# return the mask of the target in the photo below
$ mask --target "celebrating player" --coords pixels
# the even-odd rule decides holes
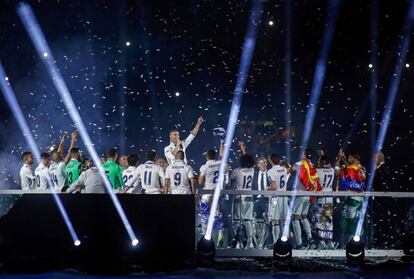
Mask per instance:
[[[56,190],[60,192],[65,189],[65,163],[62,156],[63,150],[63,146],[67,135],[66,133],[62,136],[58,149],[52,150],[52,161],[49,167],[49,171],[50,173],[51,179]]]
[[[80,191],[81,187],[83,187],[85,193],[106,193],[106,190],[101,175],[100,177],[99,169],[93,165],[93,160],[86,160],[88,163],[88,169],[82,172],[77,180],[73,182],[70,187],[65,191],[69,193],[76,191]]]
[[[108,150],[107,157],[107,161],[103,164],[102,168],[103,167],[108,178],[111,184],[113,189],[115,192],[119,192],[122,188],[123,183],[122,178],[122,169],[116,162],[118,156],[116,148],[111,148]]]
[[[141,182],[142,188],[145,194],[161,194],[161,185],[162,185],[161,181],[164,177],[164,173],[163,169],[159,166],[155,164],[156,156],[156,152],[152,150],[146,152],[146,157],[147,161],[143,164],[139,165],[137,169],[138,175]]]
[[[316,169],[313,165],[311,161],[314,152],[310,149],[306,149],[303,155],[303,159],[291,168],[298,173],[299,180],[297,189],[304,191],[321,191],[321,186],[317,174]],[[297,246],[298,250],[303,248],[302,239],[302,230],[300,224],[301,220],[309,245],[313,241],[312,236],[310,223],[307,217],[309,211],[310,203],[310,197],[303,196],[296,198],[293,210],[293,218],[292,225],[295,236]]]
[[[245,226],[247,237],[247,242],[245,248],[254,248],[252,239],[253,235],[252,227],[253,213],[253,195],[242,195],[240,196],[236,196],[233,202],[233,224],[234,226],[237,244],[236,245],[236,249],[241,248],[242,246],[241,236],[242,226],[243,224]],[[239,159],[239,167],[232,171],[230,181],[234,183],[237,190],[252,190],[253,179],[255,171],[254,168],[255,162],[253,156],[248,154],[242,154]]]
[[[41,153],[41,161],[42,161],[36,169],[35,168],[36,188],[37,190],[41,190],[48,189],[49,187],[48,183],[48,179],[50,179],[49,168],[51,160],[50,159],[50,155],[47,153]]]
[[[316,225],[318,240],[318,249],[334,249],[333,238],[333,197],[319,197],[317,200],[317,208]],[[326,151],[322,150],[318,150],[319,155],[319,159],[317,165],[317,173],[320,181],[322,185],[322,191],[327,192],[332,192],[335,174],[335,170],[327,159],[326,156]]]
[[[180,141],[180,135],[178,130],[176,129],[172,129],[169,134],[170,142],[170,144],[164,148],[164,154],[167,159],[169,166],[174,159],[175,159],[176,153],[181,149],[184,153],[184,162],[187,163],[186,156],[186,149],[190,144],[193,140],[197,134],[201,125],[204,121],[203,117],[201,115],[197,120],[197,122],[195,126],[188,137],[183,141]]]
[[[23,152],[21,158],[23,162],[23,165],[20,170],[21,185],[21,189],[24,190],[34,190],[35,186],[35,177],[31,167],[33,163],[33,156],[31,152],[27,151]]]
[[[167,194],[170,187],[171,187],[171,194],[190,194],[195,193],[195,180],[192,167],[188,165],[184,162],[184,152],[180,149],[176,154],[176,159],[167,167],[165,175],[164,186],[163,192]]]
[[[336,166],[339,170],[338,189],[340,191],[348,191],[358,193],[364,191],[365,186],[366,174],[365,168],[361,165],[359,152],[351,152],[347,158],[343,150],[340,149]],[[354,234],[355,232],[359,216],[363,198],[361,197],[347,197],[345,201],[345,205],[340,216],[340,225],[341,233],[340,240],[342,247],[345,247],[348,242]]]
[[[273,242],[276,243],[280,236],[281,227],[282,223],[286,218],[288,207],[287,197],[276,197],[271,198],[269,209],[269,218],[271,222],[272,226],[272,230]],[[281,165],[281,157],[277,154],[272,153],[269,157],[269,163],[271,164],[272,168],[266,172],[271,183],[269,189],[269,190],[278,192],[282,191],[286,191],[286,185],[288,174],[287,169]]]
[[[123,182],[124,188],[122,192],[125,193],[136,193],[139,189],[138,190],[139,182],[137,168],[137,167],[139,163],[139,156],[135,154],[130,154],[127,159],[128,163],[128,168],[122,171]]]

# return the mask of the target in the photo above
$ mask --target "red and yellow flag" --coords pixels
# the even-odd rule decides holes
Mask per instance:
[[[301,183],[305,186],[308,191],[321,191],[322,189],[316,169],[310,161],[305,159],[301,161],[301,163],[299,171],[299,178]]]

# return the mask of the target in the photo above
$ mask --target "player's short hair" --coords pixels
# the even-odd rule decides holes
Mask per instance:
[[[114,147],[110,148],[109,147],[107,154],[108,157],[111,158],[115,158],[117,155],[117,149]]]
[[[239,164],[241,168],[250,168],[254,167],[255,163],[254,157],[252,155],[248,154],[244,154],[240,156],[239,160]]]
[[[22,161],[26,161],[29,156],[32,156],[32,153],[30,151],[26,151],[22,153],[21,158]]]
[[[304,154],[306,159],[310,159],[309,160],[313,158],[313,150],[311,148],[307,148],[306,150],[305,148]]]
[[[169,134],[173,133],[174,132],[178,132],[180,131],[176,128],[172,128],[171,130],[170,128]]]
[[[215,150],[211,149],[207,151],[206,155],[209,160],[212,160],[216,158],[217,154],[217,152]]]
[[[79,154],[80,150],[79,148],[75,147],[73,147],[70,151],[70,156],[73,157]]]
[[[350,151],[349,155],[358,160],[358,162],[361,158],[361,156],[359,152],[355,150],[351,150],[353,151]]]
[[[48,153],[43,152],[42,154],[41,152],[41,156],[40,156],[42,160],[46,159],[50,159],[50,154]]]
[[[282,159],[280,155],[275,153],[273,153],[269,156],[269,160],[274,164],[280,164],[281,159]]]
[[[155,161],[156,157],[156,152],[154,150],[150,150],[146,152],[146,159],[150,161]]]
[[[184,152],[182,150],[178,150],[180,151],[177,151],[176,156],[175,155],[176,159],[181,160],[183,160],[185,156]]]
[[[136,166],[138,164],[139,160],[139,156],[136,154],[130,154],[127,159],[128,165],[131,166]]]

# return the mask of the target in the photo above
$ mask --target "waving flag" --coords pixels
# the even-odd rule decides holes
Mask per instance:
[[[320,191],[322,190],[317,173],[316,169],[313,165],[309,160],[302,160],[301,163],[299,171],[299,178],[301,183],[305,186],[308,191]]]
[[[353,191],[360,192],[364,190],[365,186],[365,172],[362,167],[361,165],[357,165],[353,164],[341,170],[339,176],[339,190],[342,191]]]

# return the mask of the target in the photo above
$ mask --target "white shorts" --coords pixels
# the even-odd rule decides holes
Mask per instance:
[[[310,197],[297,197],[293,208],[293,215],[301,215],[299,216],[307,215],[309,210],[310,204]]]
[[[237,220],[241,219],[246,220],[253,220],[253,210],[254,206],[253,202],[253,198],[254,197],[245,195],[246,196],[239,196],[234,199],[233,204],[232,213],[233,219],[237,219]]]
[[[288,208],[288,198],[286,197],[273,197],[270,199],[269,208],[269,219],[272,220],[282,220],[286,219]]]

